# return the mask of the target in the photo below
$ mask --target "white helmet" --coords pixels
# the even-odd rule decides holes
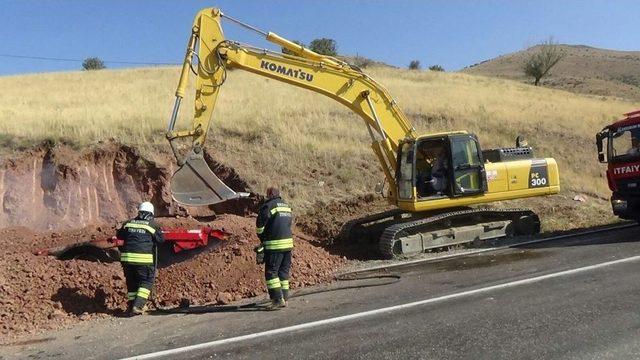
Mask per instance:
[[[139,205],[138,210],[139,211],[143,211],[148,212],[152,214],[154,214],[154,207],[152,203],[148,202],[143,202]]]

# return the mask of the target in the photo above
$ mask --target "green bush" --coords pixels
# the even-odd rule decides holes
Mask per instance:
[[[91,57],[85,59],[82,64],[83,70],[89,71],[90,70],[98,70],[106,68],[104,62],[100,59],[96,57]]]
[[[412,60],[409,65],[408,68],[411,70],[419,70],[421,67],[420,61],[418,60]]]
[[[335,40],[327,38],[320,38],[318,39],[314,39],[310,44],[309,48],[313,51],[320,54],[330,56],[337,56],[337,44]]]

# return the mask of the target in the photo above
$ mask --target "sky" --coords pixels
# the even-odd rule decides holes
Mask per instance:
[[[640,50],[640,32],[637,28],[640,1],[636,0],[538,0],[534,1],[504,0],[471,1],[453,0],[432,1],[426,0],[291,0],[246,0],[197,1],[193,0],[157,0],[153,1],[117,0],[102,1],[82,0],[0,0],[0,75],[57,71],[80,70],[82,59],[95,56],[103,59],[109,68],[146,66],[142,64],[123,64],[117,62],[150,63],[181,63],[194,14],[201,8],[218,7],[226,14],[266,31],[271,31],[291,40],[300,40],[307,43],[316,38],[325,37],[336,40],[340,54],[359,55],[404,68],[412,60],[419,60],[423,66],[438,64],[450,72],[504,54],[521,50],[552,37],[560,43],[585,45],[616,50]],[[227,21],[222,23],[226,38],[278,50],[256,34],[245,30]],[[46,57],[81,61],[58,61],[17,58],[12,56]]]

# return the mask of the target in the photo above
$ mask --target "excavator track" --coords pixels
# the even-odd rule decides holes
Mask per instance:
[[[386,227],[379,238],[378,249],[381,255],[388,259],[404,255],[441,249],[459,245],[503,237],[518,235],[532,235],[540,232],[540,222],[538,216],[530,210],[524,209],[467,209],[463,210],[443,213],[425,218],[394,224]]]
[[[353,241],[351,240],[363,237],[356,234],[364,224],[369,224],[373,223],[378,222],[385,219],[394,218],[404,213],[401,209],[394,209],[371,215],[365,217],[357,218],[350,220],[343,224],[340,232],[337,237],[338,240],[342,242]]]
[[[374,247],[381,256],[387,259],[424,252],[444,250],[454,246],[462,246],[466,244],[493,240],[505,237],[521,235],[532,235],[540,232],[540,222],[538,216],[530,210],[524,209],[484,209],[460,208],[455,210],[436,213],[411,213],[396,209],[387,211],[361,218],[351,220],[344,224],[338,237],[340,242],[356,243],[360,246],[367,242]]]

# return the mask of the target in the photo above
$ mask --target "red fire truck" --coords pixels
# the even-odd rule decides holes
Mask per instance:
[[[596,143],[598,151],[598,158],[600,162],[608,164],[606,173],[609,187],[612,191],[611,202],[614,214],[624,219],[640,221],[640,109],[626,114],[624,118],[606,127],[596,135]]]

